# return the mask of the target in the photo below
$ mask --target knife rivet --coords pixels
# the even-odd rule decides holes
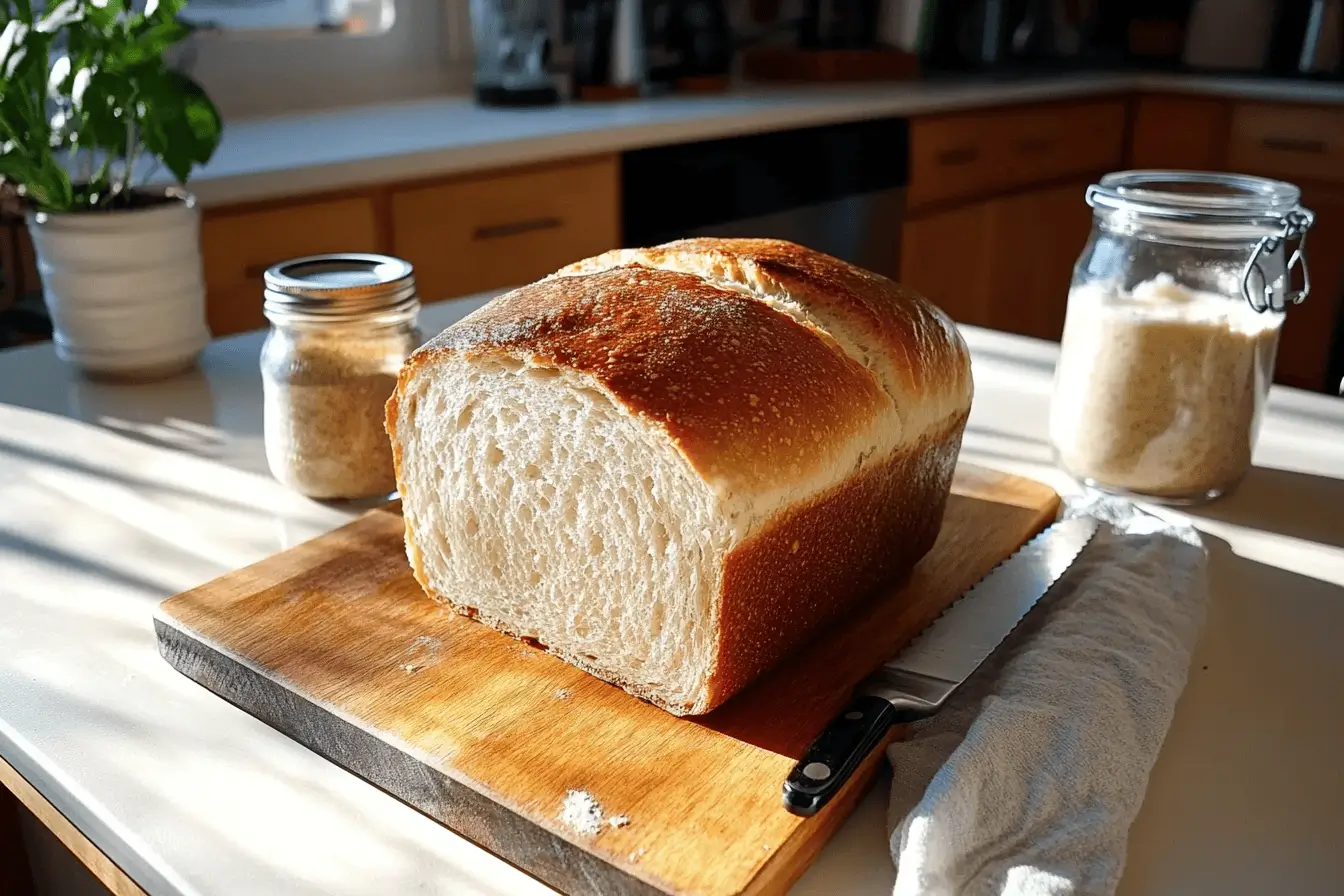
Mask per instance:
[[[825,764],[821,762],[811,762],[803,768],[803,775],[810,779],[818,781],[824,780],[831,776],[831,769]]]
[[[844,718],[851,721],[858,720],[863,718],[863,713],[859,711],[850,711],[845,714]]]

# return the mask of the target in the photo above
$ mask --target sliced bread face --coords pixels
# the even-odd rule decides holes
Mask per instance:
[[[670,706],[693,707],[699,700],[714,657],[718,578],[726,540],[712,492],[661,431],[622,408],[590,375],[506,359],[475,360],[460,354],[413,378],[402,396],[397,428],[402,438],[401,480],[409,556],[421,582],[434,596],[510,635],[530,638],[591,673]]]

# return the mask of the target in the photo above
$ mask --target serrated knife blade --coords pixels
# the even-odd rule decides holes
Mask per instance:
[[[1098,520],[1084,516],[1056,522],[1020,548],[953,603],[905,647],[860,686],[857,695],[813,743],[786,780],[783,790],[784,805],[791,813],[805,816],[815,814],[839,789],[891,726],[936,714],[960,685],[985,661],[1076,560],[1098,529]]]

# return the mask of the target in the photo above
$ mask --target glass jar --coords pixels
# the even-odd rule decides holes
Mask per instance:
[[[390,443],[384,429],[385,403],[394,391],[401,365],[422,340],[416,326],[419,307],[411,264],[398,259],[372,254],[341,254],[308,257],[276,265],[265,272],[264,312],[273,325],[263,345],[260,362],[264,395],[264,436],[268,465],[277,480],[309,497],[320,499],[352,499],[391,494],[396,489]]]
[[[1313,214],[1299,205],[1299,188],[1287,183],[1240,175],[1170,171],[1131,171],[1108,174],[1085,195],[1094,212],[1093,231],[1075,267],[1051,406],[1050,439],[1057,464],[1085,485],[1109,492],[1171,503],[1210,500],[1232,489],[1249,469],[1262,410],[1272,379],[1279,332],[1288,306],[1302,302],[1309,290],[1304,249]],[[1301,289],[1291,286],[1295,267],[1301,269]],[[1296,249],[1286,261],[1286,247],[1296,239]]]

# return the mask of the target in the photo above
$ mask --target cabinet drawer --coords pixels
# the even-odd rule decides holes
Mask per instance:
[[[215,337],[266,326],[262,312],[263,272],[275,263],[307,255],[334,252],[372,252],[380,250],[373,200],[366,196],[343,199],[311,202],[264,210],[235,212],[226,210],[207,214],[202,223],[202,251],[207,294],[207,321]]]
[[[397,191],[392,198],[394,252],[414,264],[420,293],[426,301],[452,298],[486,290],[526,284],[571,262],[619,246],[619,165],[616,157],[492,175]]]
[[[1121,99],[1081,103],[1049,104],[918,119],[912,125],[909,203],[912,208],[964,198],[982,199],[985,194],[1062,178],[1121,167],[1123,158],[1126,106]]]
[[[1162,96],[1142,96],[1138,102],[1131,132],[1129,167],[1195,170],[1223,170],[1225,165],[1232,104],[1220,99],[1200,97]]]
[[[1233,111],[1229,157],[1230,167],[1237,171],[1280,178],[1294,182],[1309,180],[1344,183],[1344,109],[1314,106],[1294,106],[1278,104],[1239,104]]]

